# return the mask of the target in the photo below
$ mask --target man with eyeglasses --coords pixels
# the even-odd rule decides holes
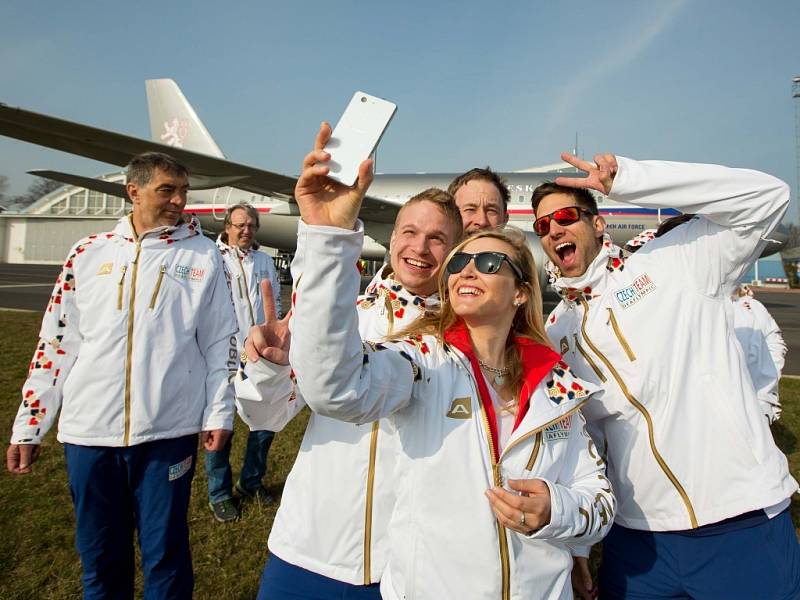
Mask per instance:
[[[549,338],[577,374],[604,387],[584,408],[591,433],[605,457],[619,503],[614,526],[604,542],[599,585],[601,598],[797,598],[800,594],[800,551],[787,506],[799,486],[789,472],[786,458],[775,445],[765,419],[759,417],[756,396],[731,327],[729,295],[762,248],[787,209],[790,191],[785,183],[761,172],[710,165],[634,160],[599,154],[592,163],[564,153],[562,158],[588,174],[583,179],[560,178],[533,191],[534,227],[550,260],[548,271],[562,300],[547,320]],[[589,189],[650,210],[668,206],[698,216],[651,242],[630,257],[612,243]],[[580,561],[572,579],[580,598],[591,598],[592,581],[576,575],[587,563]]]
[[[263,322],[263,302],[261,296],[261,280],[270,280],[276,308],[280,311],[280,287],[273,259],[265,253],[258,250],[259,245],[255,238],[260,225],[257,209],[248,204],[238,204],[231,207],[226,214],[223,233],[217,238],[217,244],[231,278],[232,292],[239,327],[238,340],[240,353],[249,330],[252,326]],[[209,507],[215,519],[220,522],[232,521],[239,517],[239,510],[233,498],[233,484],[230,457],[232,435],[222,450],[205,452],[205,465],[208,481]],[[235,484],[236,490],[241,498],[256,499],[264,503],[269,503],[273,500],[261,482],[267,471],[267,455],[275,433],[264,429],[249,432],[241,474]]]

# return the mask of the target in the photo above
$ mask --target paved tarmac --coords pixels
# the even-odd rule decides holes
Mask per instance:
[[[0,264],[0,309],[11,309],[41,311],[45,309],[55,280],[61,267],[55,265],[30,265]],[[783,290],[760,288],[756,290],[756,297],[765,305],[781,328],[789,350],[783,375],[800,376],[800,290]],[[545,311],[549,313],[557,302],[557,298],[553,293],[545,294]],[[288,307],[289,295],[289,286],[282,286],[283,301]]]

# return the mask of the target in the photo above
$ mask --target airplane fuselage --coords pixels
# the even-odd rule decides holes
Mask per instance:
[[[260,244],[283,251],[293,252],[296,244],[296,221],[299,215],[296,205],[285,200],[252,194],[233,188],[221,188],[217,190],[191,192],[185,211],[198,217],[204,229],[217,232],[222,231],[225,213],[229,206],[244,202],[251,204],[259,211],[261,224],[257,237]],[[599,210],[607,222],[607,229],[616,244],[621,246],[644,229],[657,227],[660,221],[678,213],[672,209],[648,209],[617,203],[605,197],[598,197]],[[404,203],[413,196],[431,186],[446,189],[456,174],[421,174],[377,174],[369,191],[369,195],[399,204]],[[558,173],[512,173],[501,173],[509,188],[509,223],[527,232],[531,232],[534,218],[530,200],[533,190],[544,181],[551,181],[558,175],[571,176],[576,174]],[[366,222],[366,227],[371,236],[365,244],[365,258],[383,259],[391,232],[391,225]]]

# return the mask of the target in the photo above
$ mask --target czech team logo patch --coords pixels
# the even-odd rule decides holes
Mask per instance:
[[[625,309],[635,304],[645,296],[655,290],[656,286],[647,274],[642,274],[634,280],[630,286],[615,291],[614,294],[621,307]]]
[[[176,265],[175,270],[175,278],[190,281],[202,281],[205,275],[205,270],[192,267],[188,265]]]
[[[192,465],[193,459],[191,455],[179,463],[169,466],[169,482],[177,479],[188,473]]]

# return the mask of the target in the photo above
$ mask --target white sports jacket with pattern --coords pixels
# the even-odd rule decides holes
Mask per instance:
[[[222,255],[231,279],[231,289],[237,317],[239,331],[238,335],[239,343],[241,350],[251,327],[264,321],[263,308],[263,303],[261,295],[261,282],[266,279],[271,282],[275,304],[276,313],[280,315],[281,309],[280,285],[272,257],[260,251],[256,248],[245,250],[226,244],[221,235],[217,237],[216,243]]]
[[[198,221],[154,229],[136,237],[129,217],[121,218],[113,231],[89,236],[78,242],[67,257],[43,318],[39,341],[22,391],[23,399],[13,427],[12,443],[40,443],[61,408],[58,441],[81,445],[124,446],[192,434],[203,430],[232,429],[234,405],[229,376],[238,366],[235,313],[221,255],[213,243],[200,234]]]
[[[269,538],[269,551],[290,563],[334,579],[357,585],[379,582],[385,565],[387,552],[386,532],[394,501],[391,474],[394,468],[396,451],[392,425],[385,419],[362,425],[348,423],[312,413],[295,463],[286,481],[281,502]],[[277,366],[262,359],[255,363],[247,363],[235,381],[239,414],[251,428],[279,431],[307,404],[296,388],[288,367]],[[439,304],[436,296],[426,298],[412,294],[388,274],[388,267],[383,267],[357,301],[359,332],[363,339],[380,341],[392,331],[405,327],[424,314],[426,308]]]
[[[788,471],[787,459],[775,445],[759,405],[735,337],[729,295],[784,214],[789,200],[788,187],[778,179],[755,171],[710,165],[619,159],[619,168],[609,197],[649,208],[666,206],[701,215],[649,243],[625,260],[618,249],[607,244],[582,277],[556,279],[555,286],[564,298],[547,320],[548,335],[578,376],[604,387],[584,411],[592,434],[607,458],[609,475],[618,498],[617,524],[634,529],[658,531],[694,528],[785,501],[799,487]]]
[[[388,532],[388,561],[380,586],[384,599],[485,599],[572,598],[570,576],[572,561],[568,544],[576,541],[590,543],[603,537],[613,518],[614,498],[604,474],[604,465],[584,428],[579,410],[595,387],[574,377],[551,349],[531,341],[518,341],[525,374],[518,425],[502,452],[498,452],[491,404],[484,380],[475,378],[467,331],[454,329],[446,347],[430,336],[387,344],[362,344],[358,329],[358,316],[354,305],[359,277],[353,265],[361,250],[364,232],[309,226],[299,223],[298,252],[291,267],[296,284],[290,360],[300,389],[313,411],[338,419],[364,424],[387,415],[397,430],[397,460],[393,473],[385,480],[397,497]],[[532,536],[522,536],[499,525],[484,492],[493,485],[503,485],[508,478],[540,478],[550,486],[552,521]],[[323,536],[313,523],[295,522],[295,530]],[[350,494],[350,489],[333,486],[328,495]],[[547,358],[528,362],[528,357]]]

